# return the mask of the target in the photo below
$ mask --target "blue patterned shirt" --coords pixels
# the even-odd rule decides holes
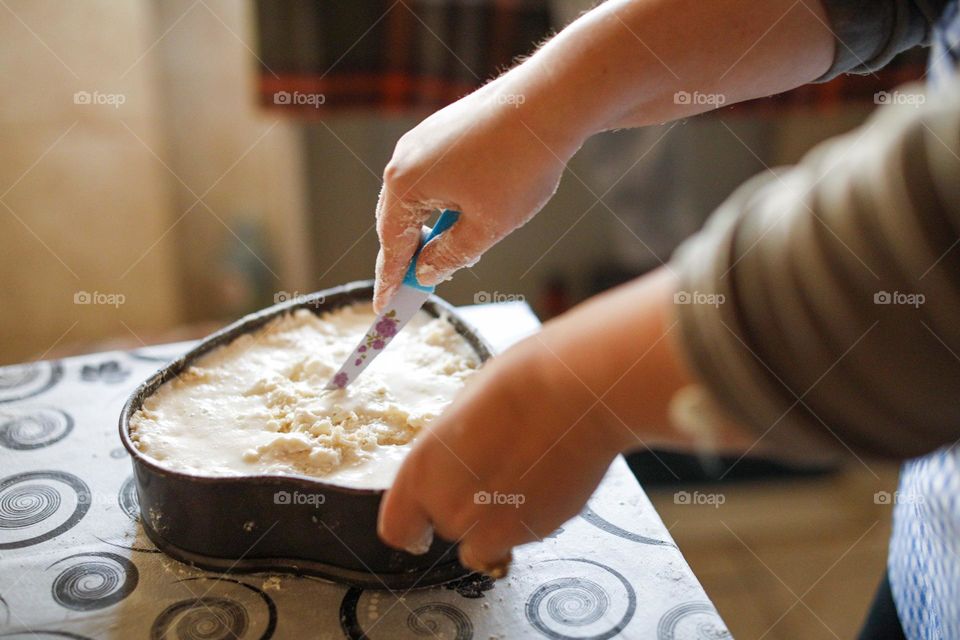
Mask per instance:
[[[894,510],[894,524],[888,560],[888,569],[893,597],[906,637],[911,640],[960,639],[960,445],[954,445],[904,464]],[[960,11],[955,0],[947,5],[932,31],[928,78],[932,88],[945,85],[954,78],[960,58]]]

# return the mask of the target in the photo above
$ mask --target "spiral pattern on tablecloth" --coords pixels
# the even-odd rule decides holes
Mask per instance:
[[[530,599],[528,606],[534,609],[544,608],[548,616],[553,620],[567,626],[586,626],[602,618],[609,608],[610,600],[603,588],[595,582],[581,578],[570,577],[552,580],[540,586]]]
[[[64,372],[62,364],[56,361],[51,362],[36,362],[0,367],[0,403],[13,402],[35,396],[48,390],[57,384],[63,376]]]
[[[0,417],[0,446],[13,450],[30,450],[42,448],[53,444],[63,439],[73,430],[74,424],[73,418],[65,412],[58,409],[46,407],[40,407]]]
[[[16,474],[0,479],[0,550],[26,547],[54,538],[77,524],[89,510],[91,494],[88,486],[79,478],[67,472],[52,471],[34,471]]]
[[[542,573],[559,575],[540,584],[527,599],[525,607],[526,618],[535,629],[548,638],[556,640],[580,639],[605,640],[619,635],[631,621],[636,610],[636,592],[623,575],[614,569],[595,561],[583,558],[557,558],[541,562]]]
[[[657,635],[658,640],[678,640],[682,639],[701,640],[730,640],[732,636],[713,606],[708,602],[690,602],[678,605],[667,611],[661,618],[658,624]]]
[[[414,609],[407,617],[407,627],[419,636],[440,637],[450,637],[446,632],[447,626],[452,624],[456,640],[470,640],[473,636],[474,629],[470,618],[461,610],[453,605],[439,602],[425,604]]]
[[[87,611],[108,607],[122,600],[136,588],[139,580],[139,573],[135,565],[125,557],[110,552],[99,552],[72,555],[58,561],[50,567],[66,564],[70,565],[61,571],[54,580],[51,590],[54,600],[63,607],[77,611]]]
[[[179,583],[210,583],[206,586],[201,584],[185,589],[190,593],[200,593],[205,595],[181,600],[166,607],[154,621],[150,634],[151,640],[253,640],[269,640],[275,632],[278,618],[276,604],[262,588],[223,576],[198,576],[177,581]]]
[[[242,637],[249,627],[249,617],[245,608],[234,600],[222,597],[202,597],[177,602],[167,607],[156,620],[151,630],[151,640],[235,640]]]
[[[31,526],[47,519],[59,509],[61,504],[61,497],[58,491],[51,486],[40,484],[24,484],[14,487],[0,495],[0,529],[18,529]]]
[[[124,482],[118,493],[118,503],[122,511],[133,521],[139,521],[140,513],[139,501],[135,481],[133,476],[129,476]]]
[[[657,546],[665,546],[676,547],[672,542],[661,540],[626,530],[616,525],[597,514],[588,504],[581,511],[580,515],[585,521],[602,530],[618,537],[642,544]]]

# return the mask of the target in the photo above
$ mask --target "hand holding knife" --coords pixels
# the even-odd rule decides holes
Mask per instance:
[[[325,389],[343,389],[359,376],[362,372],[387,346],[398,333],[416,314],[436,288],[420,284],[416,276],[417,260],[422,249],[428,242],[453,226],[459,217],[459,212],[452,210],[443,210],[432,230],[424,226],[421,236],[421,241],[412,258],[402,284],[385,307],[384,312],[377,317],[358,345],[325,387]]]

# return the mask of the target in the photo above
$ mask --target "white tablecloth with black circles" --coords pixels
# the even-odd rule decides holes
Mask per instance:
[[[210,573],[177,562],[157,551],[140,529],[130,461],[117,436],[117,417],[129,391],[164,362],[189,348],[188,342],[124,352],[111,352],[0,368],[0,638],[138,638],[194,640],[292,638],[590,638],[723,639],[730,635],[625,462],[618,458],[586,509],[543,543],[518,548],[510,577],[497,582],[475,575],[441,587],[406,593],[355,589],[307,577]],[[464,307],[464,316],[501,349],[537,327],[536,319],[524,303]]]

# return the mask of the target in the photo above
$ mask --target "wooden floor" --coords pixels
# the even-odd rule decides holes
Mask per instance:
[[[649,495],[736,640],[820,639],[855,638],[885,567],[892,505],[887,500],[896,487],[897,467],[879,463],[854,461],[844,471],[825,478],[730,485],[696,487],[685,487],[686,494],[676,498],[675,491],[651,490]]]

